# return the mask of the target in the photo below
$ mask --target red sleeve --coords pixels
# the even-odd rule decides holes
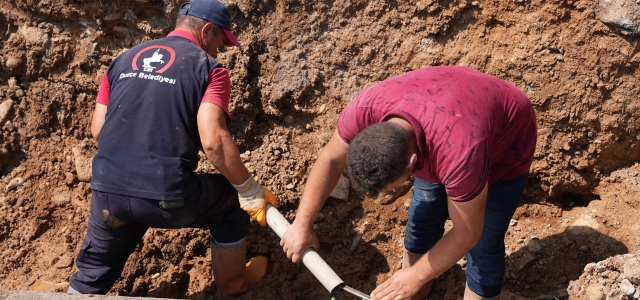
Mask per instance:
[[[218,106],[223,109],[226,115],[227,125],[231,123],[231,118],[228,107],[230,98],[230,80],[227,69],[223,68],[215,68],[210,72],[209,77],[209,82],[202,100],[202,102],[207,102],[212,103]]]
[[[338,118],[337,125],[337,130],[340,137],[345,143],[349,144],[361,130],[358,126],[357,121],[358,116],[357,109],[357,105],[354,104],[355,100],[348,105],[343,109]]]
[[[108,79],[108,68],[104,73],[98,93],[96,100],[96,102],[108,106],[110,91],[110,85]]]
[[[458,201],[463,202],[471,200],[481,193],[489,178],[490,164],[490,148],[489,143],[485,138],[472,147],[458,159],[454,161],[448,159],[454,159],[457,155],[451,155],[441,161],[436,171],[444,184],[448,196],[454,201]]]

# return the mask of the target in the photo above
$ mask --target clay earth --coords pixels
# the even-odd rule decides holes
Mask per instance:
[[[231,131],[239,146],[243,160],[259,181],[277,194],[283,214],[292,222],[310,167],[332,133],[340,110],[364,88],[397,74],[433,65],[466,65],[514,83],[529,95],[538,116],[538,143],[525,194],[506,236],[507,264],[504,287],[504,299],[638,299],[638,278],[623,269],[639,257],[640,151],[640,56],[639,51],[640,3],[629,0],[446,0],[390,1],[224,0],[232,14],[234,31],[244,47],[223,50],[218,59],[229,68],[232,82]],[[139,42],[162,37],[172,30],[180,3],[176,0],[12,0],[2,0],[0,6],[0,217],[0,289],[66,291],[89,216],[91,161],[97,146],[90,134],[90,123],[100,79],[111,60]],[[329,198],[315,226],[321,245],[319,253],[349,286],[368,293],[399,269],[407,206],[410,196],[410,182],[396,201],[364,198],[352,192],[346,199]],[[215,299],[216,288],[211,275],[209,237],[206,229],[151,230],[144,236],[109,295],[199,299]],[[265,255],[272,261],[267,276],[240,299],[355,299],[342,291],[330,295],[305,267],[288,261],[272,231],[253,222],[248,239],[248,256]],[[462,299],[465,263],[463,259],[436,280],[431,299]],[[215,172],[203,156],[197,172]]]

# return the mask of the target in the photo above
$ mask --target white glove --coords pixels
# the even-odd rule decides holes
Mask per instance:
[[[255,181],[253,175],[252,175],[243,183],[238,185],[232,184],[234,188],[238,191],[240,207],[244,210],[255,220],[259,222],[262,226],[266,226],[266,204],[269,203],[276,207],[278,206],[276,197],[267,189],[263,187]]]

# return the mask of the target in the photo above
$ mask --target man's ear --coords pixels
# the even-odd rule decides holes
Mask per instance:
[[[418,154],[414,153],[410,156],[409,161],[407,167],[407,168],[412,169],[413,169],[417,161],[417,155]]]
[[[207,22],[201,29],[201,33],[204,39],[205,36],[206,38],[206,36],[210,30],[213,30],[213,23],[209,22]]]

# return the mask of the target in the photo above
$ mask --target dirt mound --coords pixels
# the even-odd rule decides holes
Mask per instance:
[[[218,55],[232,75],[231,130],[240,147],[243,159],[255,177],[278,195],[282,212],[292,221],[307,174],[318,153],[332,134],[338,113],[358,91],[391,76],[431,65],[466,65],[513,82],[528,94],[537,112],[539,135],[535,158],[522,205],[518,208],[506,239],[508,268],[504,289],[515,297],[565,297],[569,282],[579,279],[586,264],[640,249],[638,212],[640,200],[640,167],[639,50],[634,13],[639,5],[632,1],[544,0],[488,1],[457,0],[383,1],[225,0],[232,13],[234,30],[244,48],[229,48]],[[97,90],[103,72],[114,57],[140,42],[164,36],[171,30],[181,1],[171,0],[72,1],[68,0],[0,0],[0,175],[0,288],[29,289],[50,281],[52,289],[62,290],[75,268],[72,260],[78,252],[88,218],[90,163],[97,146],[90,136],[89,126]],[[321,243],[320,254],[350,286],[368,292],[399,268],[408,197],[407,193],[397,201],[383,207],[353,194],[347,201],[330,198],[315,226]],[[208,232],[199,229],[153,230],[145,235],[110,294],[199,299],[212,299],[215,288],[211,278]],[[274,233],[253,223],[248,248],[250,255],[266,255],[273,262],[268,275],[245,299],[329,299],[329,294],[304,267],[287,261]],[[437,279],[433,299],[453,299],[462,296],[464,261]],[[214,172],[203,156],[198,172]]]
[[[568,289],[570,295],[576,299],[580,299],[599,300],[603,299],[612,300],[617,299],[624,300],[628,299],[633,300],[640,298],[640,251],[632,254],[618,255],[596,263],[587,264],[583,273],[578,280],[571,282]]]

